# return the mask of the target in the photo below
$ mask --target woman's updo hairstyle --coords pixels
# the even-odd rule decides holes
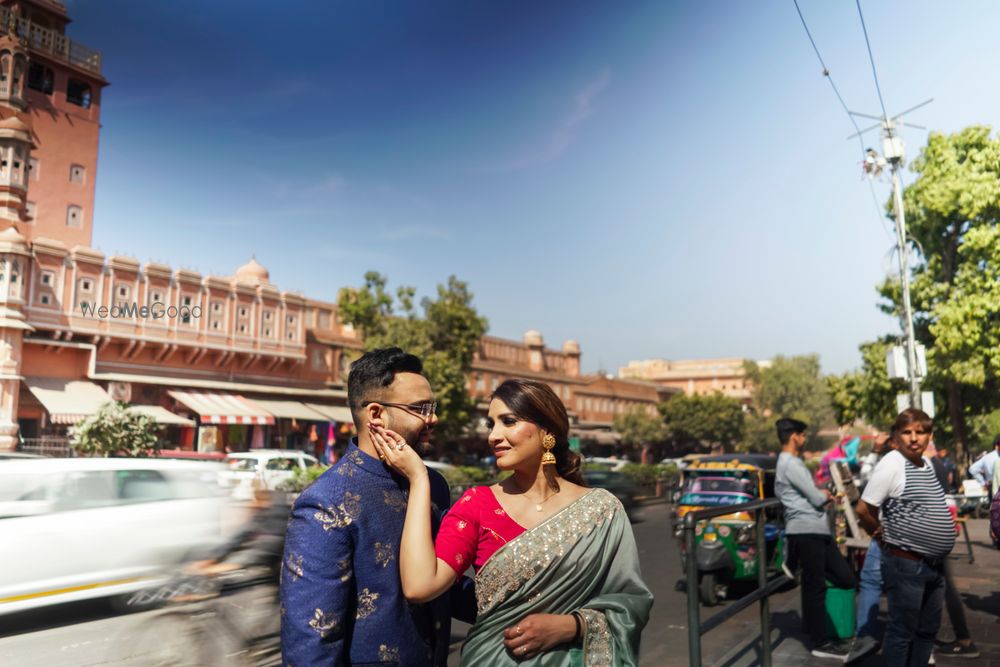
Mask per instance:
[[[551,451],[556,457],[556,465],[543,466],[550,487],[556,491],[560,490],[554,473],[575,484],[584,485],[581,469],[581,457],[569,449],[568,437],[569,429],[569,418],[564,404],[547,384],[533,380],[519,379],[510,379],[503,382],[493,393],[491,398],[501,400],[516,418],[530,422],[552,435],[557,442]]]

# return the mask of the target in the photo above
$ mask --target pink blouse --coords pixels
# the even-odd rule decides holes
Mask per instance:
[[[444,517],[435,542],[435,550],[437,557],[449,564],[459,576],[467,570],[470,564],[477,570],[497,551],[505,544],[525,532],[525,528],[512,519],[502,508],[491,488],[486,486],[470,488],[452,507]]]

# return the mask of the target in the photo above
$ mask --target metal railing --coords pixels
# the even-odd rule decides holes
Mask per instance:
[[[683,525],[686,561],[689,661],[690,667],[701,667],[701,636],[715,628],[755,602],[760,600],[761,652],[761,664],[765,667],[771,667],[770,616],[768,597],[789,581],[785,575],[778,575],[768,581],[767,574],[767,555],[765,529],[765,509],[780,506],[780,500],[771,498],[742,504],[691,511],[684,516]],[[756,524],[756,553],[758,580],[757,588],[729,605],[723,610],[702,622],[700,615],[700,605],[695,538],[695,527],[699,521],[738,512],[754,512]]]
[[[78,43],[55,31],[38,25],[14,13],[7,7],[0,7],[0,33],[9,34],[26,40],[29,48],[43,52],[54,58],[99,75],[101,71],[101,53],[95,50]]]
[[[65,436],[43,436],[35,438],[23,438],[17,449],[21,452],[50,457],[69,457],[73,455],[72,449],[69,444],[69,438]]]

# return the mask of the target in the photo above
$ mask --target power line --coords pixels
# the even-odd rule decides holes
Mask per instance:
[[[824,61],[802,13],[797,0],[793,0],[797,12],[805,32],[823,69],[822,74],[826,78],[845,113],[856,131],[862,158],[864,159],[866,152],[861,130],[852,114],[843,99]],[[869,179],[869,185],[874,205],[880,222],[880,226],[886,233],[891,241],[895,242],[892,235],[885,225],[886,219],[881,207],[878,202],[872,183]]]
[[[856,0],[856,3],[862,27],[873,74],[874,81],[882,112],[884,118],[888,118],[881,90],[868,34],[861,7],[860,0]]]

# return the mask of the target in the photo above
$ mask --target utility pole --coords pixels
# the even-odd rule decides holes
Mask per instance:
[[[903,206],[902,186],[899,172],[903,164],[904,154],[904,144],[896,131],[896,121],[904,115],[933,101],[931,99],[890,118],[883,115],[877,116],[849,111],[852,115],[878,120],[879,124],[866,129],[847,138],[852,139],[878,127],[882,128],[883,148],[883,156],[890,166],[893,192],[893,204],[895,215],[895,226],[903,304],[902,326],[906,341],[907,376],[910,390],[909,402],[912,408],[922,409],[922,398],[920,388],[920,370],[917,364],[917,350],[910,293],[909,254]],[[900,122],[901,124],[920,129],[925,127]]]
[[[921,410],[920,376],[918,372],[915,336],[910,293],[910,281],[908,265],[908,248],[903,205],[902,188],[899,172],[903,162],[903,143],[899,137],[893,133],[893,119],[883,118],[883,153],[891,168],[899,269],[902,287],[903,311],[903,326],[906,338],[907,366],[910,389],[910,406]]]

